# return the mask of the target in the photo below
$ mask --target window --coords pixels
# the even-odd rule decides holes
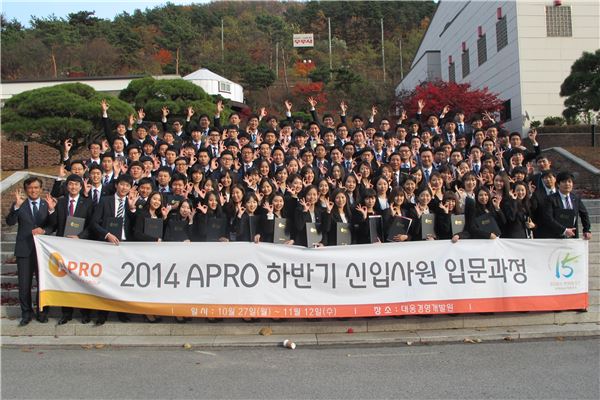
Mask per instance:
[[[487,50],[486,35],[482,35],[478,40],[477,42],[478,54],[478,66],[480,66],[487,61]]]
[[[463,79],[470,74],[470,66],[469,61],[470,63],[469,53],[469,49],[466,49],[462,54],[462,77]]]
[[[219,92],[231,93],[231,83],[222,81],[219,81]]]
[[[511,112],[511,99],[507,100],[503,103],[503,108],[500,114],[500,116],[502,121],[508,121],[512,119]]]
[[[455,63],[453,62],[449,64],[448,69],[448,78],[449,82],[456,82],[456,72]]]
[[[508,43],[507,32],[507,25],[506,16],[502,17],[498,22],[497,20],[496,27],[497,51],[499,52],[501,50],[505,47],[506,47]]]
[[[572,37],[571,9],[570,6],[546,6],[546,19],[547,37]]]

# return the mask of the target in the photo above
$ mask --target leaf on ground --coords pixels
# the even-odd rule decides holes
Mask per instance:
[[[272,328],[268,327],[264,327],[260,329],[259,334],[263,336],[269,336],[273,334]]]
[[[88,350],[88,349],[92,349],[94,346],[91,344],[84,344],[86,345],[81,345],[82,348]]]
[[[97,349],[101,349],[105,347],[105,344],[96,344],[94,347]]]
[[[187,349],[191,349],[192,347],[193,346],[189,343],[185,343],[183,346],[183,348]]]

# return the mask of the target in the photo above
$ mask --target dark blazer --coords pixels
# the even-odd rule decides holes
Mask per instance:
[[[544,210],[546,198],[547,196],[545,188],[538,188],[533,193],[530,199],[533,218],[534,222],[537,225],[534,229],[534,238],[550,238],[549,234],[544,228]]]
[[[115,138],[119,137],[118,133],[112,131],[110,127],[111,123],[109,119],[102,117],[102,124],[105,137],[111,146]],[[126,147],[132,140],[133,130],[128,128],[127,129],[126,134],[124,138]]]
[[[15,257],[28,257],[35,252],[33,236],[31,231],[39,226],[44,229],[46,234],[50,234],[53,230],[48,210],[48,203],[40,198],[39,210],[35,219],[34,218],[28,199],[25,200],[19,209],[15,209],[13,204],[6,218],[7,225],[11,226],[18,223],[18,228],[14,253]]]
[[[115,203],[115,196],[110,196],[102,197],[99,204],[95,208],[94,214],[92,220],[91,228],[97,240],[105,240],[106,235],[109,233],[107,229],[108,223],[108,218],[116,216]],[[133,225],[135,217],[135,213],[130,211],[128,205],[125,203],[124,226],[125,236],[126,240],[133,240]],[[119,236],[118,240],[122,240]]]
[[[473,199],[467,198],[465,204],[465,226],[471,238],[476,239],[489,239],[491,235],[477,228],[475,222],[476,218],[483,214],[484,212],[476,207],[476,203]],[[495,209],[490,212],[491,216],[495,219],[497,224],[500,229],[505,225],[506,221],[505,217],[502,211],[495,211]]]
[[[171,212],[165,222],[163,238],[163,241],[181,241],[182,238],[176,239],[176,234],[174,228],[175,224],[180,222],[183,220],[177,211]],[[185,220],[185,228],[183,234],[183,241],[192,239],[192,226]]]
[[[74,217],[83,218],[85,219],[85,223],[83,231],[77,236],[82,239],[89,239],[91,236],[91,231],[90,227],[94,211],[94,205],[91,198],[86,198],[80,195],[75,208]],[[68,210],[69,206],[69,196],[59,198],[55,210],[50,216],[53,226],[56,230],[56,235],[61,237],[64,236],[67,218],[69,214]]]
[[[324,245],[333,246],[337,245],[337,223],[343,223],[343,222],[337,208],[334,208],[329,215],[327,212],[324,219],[323,228],[323,235],[327,237],[323,243]],[[353,216],[353,212],[348,212],[346,216],[347,222],[349,224],[351,233],[351,243],[354,244],[356,243],[356,236],[354,231]]]
[[[528,218],[531,218],[531,214],[522,207],[519,207],[518,201],[511,198],[507,198],[502,201],[502,210],[506,219],[506,224],[503,230],[503,237],[508,238],[518,238],[525,239],[529,238],[528,234],[529,230],[526,225]]]
[[[452,232],[451,214],[443,212],[440,208],[436,208],[434,212],[436,216],[435,221],[435,227],[434,227],[437,238],[442,240],[446,239],[450,239],[453,237]],[[468,232],[466,228],[461,232],[458,235],[460,239],[467,239],[470,237]]]
[[[567,227],[558,222],[555,218],[555,211],[557,210],[564,209],[563,202],[559,191],[555,193],[546,197],[544,205],[544,215],[542,229],[550,238],[564,238],[563,233]],[[579,197],[572,193],[569,194],[575,217],[573,227],[577,227],[579,218],[581,218],[581,223],[583,228],[583,232],[591,232],[591,227],[589,215],[585,206]],[[579,233],[577,229],[575,238],[579,238]]]
[[[146,218],[151,218],[150,212],[147,210],[141,209],[143,210],[137,210],[135,214],[135,219],[133,231],[133,238],[135,241],[148,242],[155,242],[159,239],[146,235],[144,232],[145,226],[145,222]]]
[[[295,244],[302,246],[307,246],[306,227],[306,223],[312,222],[316,223],[317,228],[320,233],[323,233],[322,226],[327,213],[326,209],[319,204],[316,204],[314,209],[315,221],[311,221],[311,216],[309,212],[304,212],[302,206],[296,207],[294,218],[294,222],[296,229],[296,235]],[[323,244],[326,245],[327,236],[325,232],[323,235]]]

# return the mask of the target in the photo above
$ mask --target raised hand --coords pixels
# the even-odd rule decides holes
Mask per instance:
[[[498,210],[500,209],[500,206],[501,198],[498,194],[498,196],[494,196],[492,199],[492,203],[493,203],[495,209]],[[516,199],[516,196],[515,197]]]
[[[536,139],[537,135],[537,130],[534,128],[529,131],[528,136],[532,143],[532,144],[536,145],[537,143]]]
[[[195,112],[194,111],[193,107],[192,106],[188,106],[190,107],[187,107],[187,119],[191,119]]]
[[[58,177],[61,178],[65,178],[67,174],[64,164],[60,164],[58,173]]]
[[[301,199],[297,202],[302,206],[303,210],[303,212],[308,212],[310,207],[306,201],[305,199]]]
[[[132,188],[129,192],[127,196],[128,201],[128,205],[130,209],[131,210],[135,209],[136,203],[137,201],[140,197],[137,190],[134,188]]]
[[[363,218],[363,219],[367,219],[368,215],[368,210],[366,206],[361,206],[357,205],[355,210],[362,214]]]
[[[223,102],[222,100],[218,100],[216,104],[216,111],[217,115],[219,115],[223,112],[224,108]]]
[[[25,199],[23,190],[21,188],[17,188],[14,193],[15,203],[15,208],[20,208],[20,206],[24,203]]]
[[[204,199],[206,195],[206,189],[202,188],[204,189],[201,189],[198,193],[198,194],[200,197],[200,198]]]
[[[332,211],[334,207],[334,203],[331,201],[330,201],[326,203],[326,208],[328,213],[332,213],[330,212]]]
[[[137,111],[138,115],[138,120],[143,120],[145,117],[145,113],[143,108],[141,108]]]
[[[208,209],[207,205],[203,205],[200,203],[199,203],[196,208],[203,214],[206,214],[208,210]]]
[[[443,109],[442,110],[442,115],[446,115],[450,110],[450,106],[449,105],[445,105]]]
[[[267,211],[267,214],[273,214],[273,205],[268,202],[266,202],[263,204],[263,208]]]
[[[311,108],[315,108],[318,103],[317,102],[313,97],[308,97],[307,100],[311,107]]]
[[[128,118],[128,125],[130,128],[133,127],[136,121],[135,120],[134,114],[130,114]]]
[[[284,102],[284,106],[285,106],[287,112],[291,112],[292,107],[293,105],[289,100],[285,100]]]
[[[73,140],[70,138],[66,138],[63,144],[64,152],[65,150],[65,155],[68,155],[73,146]]]
[[[261,119],[267,116],[267,111],[265,107],[261,107],[259,113],[259,119]]]
[[[107,99],[102,99],[101,102],[101,109],[103,113],[103,114],[107,112],[109,107],[109,105],[106,100]]]
[[[48,205],[48,209],[50,212],[54,211],[55,208],[57,203],[57,200],[48,193],[47,193],[45,197],[45,199]]]
[[[374,105],[372,105],[371,110],[371,116],[374,117],[377,115],[378,111],[377,107]]]
[[[238,218],[241,218],[246,210],[245,207],[241,206],[241,204],[240,203],[237,207],[237,214]]]
[[[346,115],[346,114],[348,107],[347,103],[343,100],[340,103],[341,116],[342,115]]]
[[[88,178],[85,178],[84,181],[84,193],[85,197],[88,197],[89,195],[89,193],[92,188],[92,184],[90,183]]]
[[[418,99],[417,104],[419,113],[420,112],[425,108],[426,103],[424,99]]]
[[[162,116],[165,120],[166,119],[170,112],[167,106],[163,106],[161,110],[162,114]]]

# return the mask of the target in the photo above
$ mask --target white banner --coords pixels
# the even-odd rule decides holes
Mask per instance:
[[[39,264],[41,305],[77,307],[152,314],[224,318],[232,317],[305,318],[421,314],[582,309],[588,306],[588,242],[581,240],[463,240],[453,244],[448,241],[431,241],[317,248],[313,249],[263,243],[152,243],[130,242],[116,246],[108,243],[47,236],[35,236]]]
[[[293,47],[314,47],[314,37],[312,33],[308,34],[293,34]]]

